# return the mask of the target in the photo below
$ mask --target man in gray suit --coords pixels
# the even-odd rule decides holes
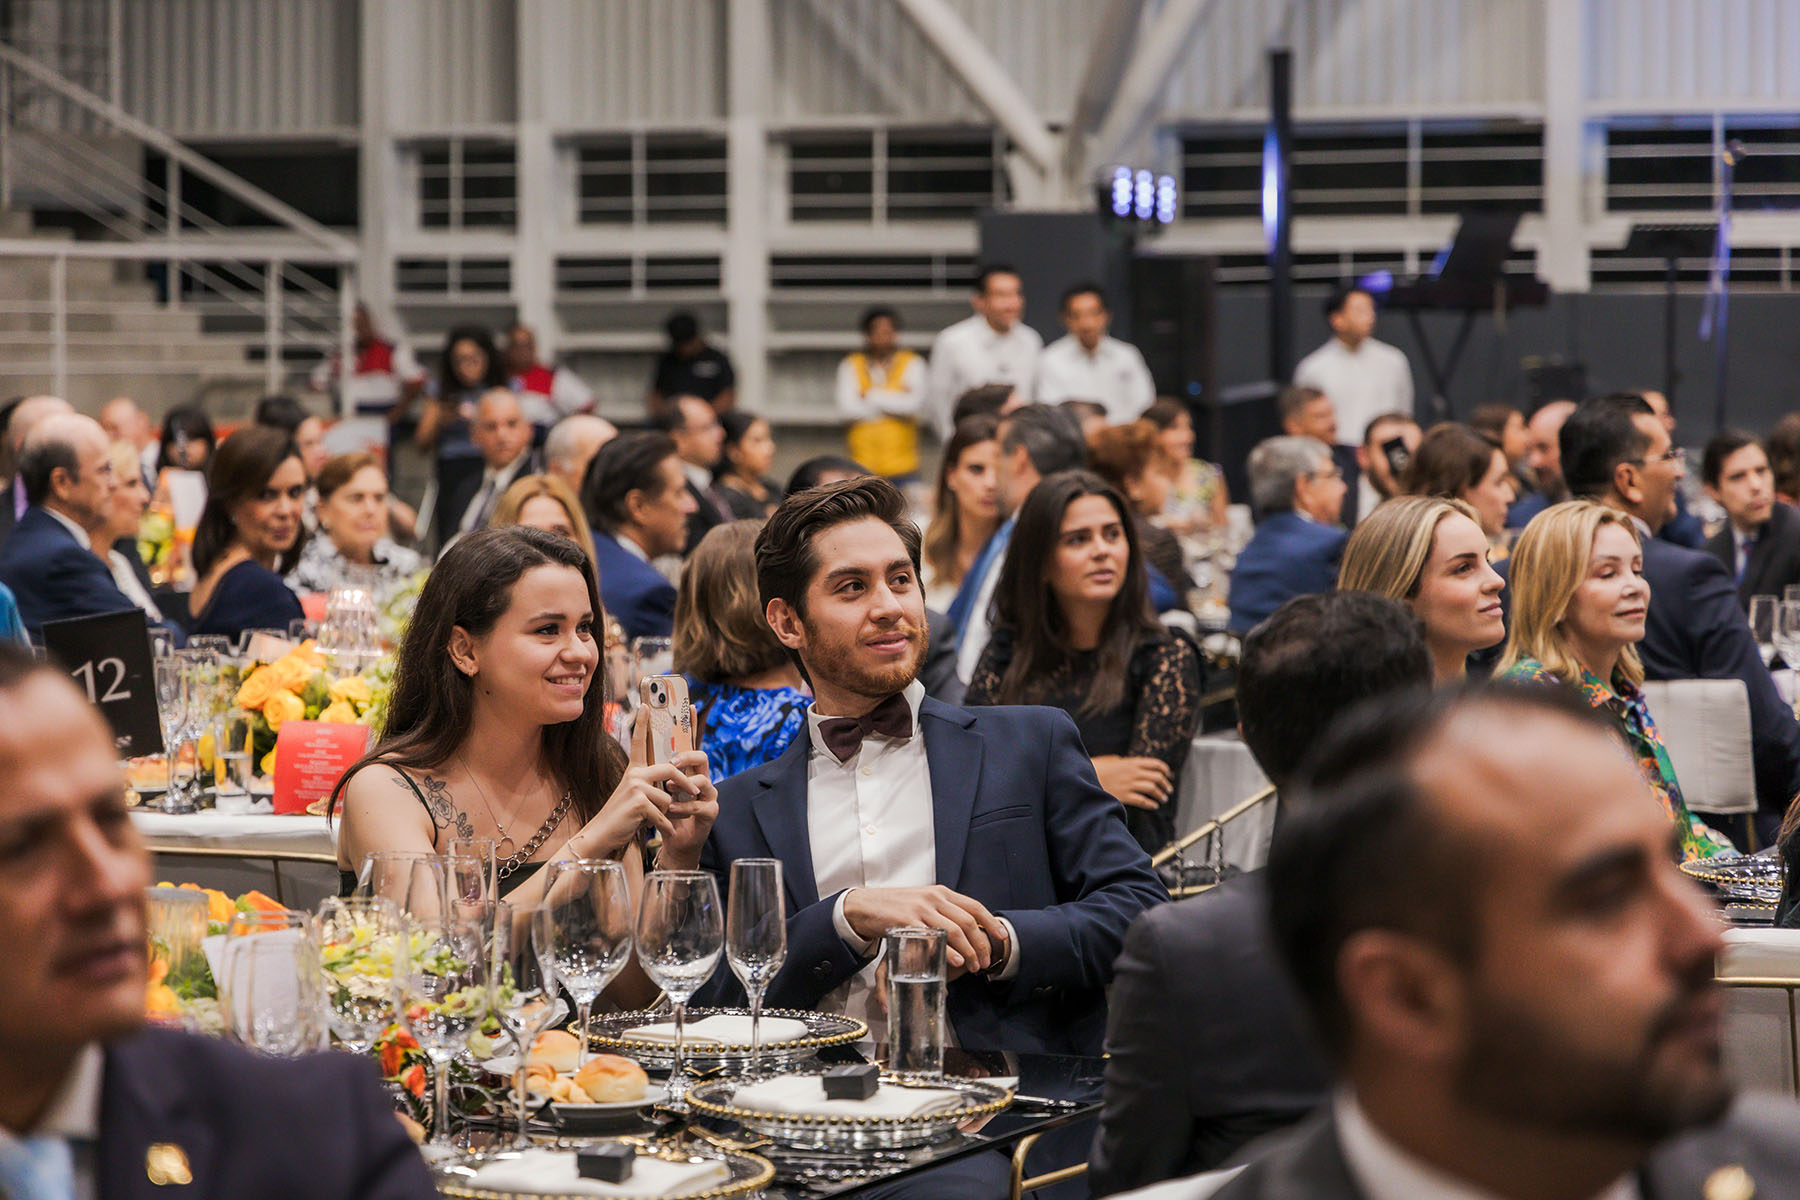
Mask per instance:
[[[1274,937],[1333,1061],[1339,1082],[1328,1110],[1247,1152],[1251,1164],[1211,1194],[1222,1200],[1295,1197],[1377,1200],[1450,1195],[1529,1200],[1800,1196],[1800,1109],[1783,1100],[1736,1101],[1720,1064],[1721,993],[1712,975],[1721,929],[1703,893],[1678,871],[1676,834],[1607,719],[1563,689],[1494,689],[1374,701],[1334,727],[1296,788],[1267,869]]]
[[[1262,871],[1241,875],[1198,897],[1150,909],[1133,922],[1117,963],[1109,997],[1104,1103],[1090,1163],[1090,1187],[1100,1196],[1215,1167],[1256,1136],[1295,1123],[1325,1101],[1329,1081],[1325,1060],[1278,959],[1267,925],[1268,898]],[[1334,592],[1291,599],[1245,639],[1236,676],[1242,737],[1265,773],[1282,789],[1334,718],[1362,701],[1400,688],[1428,689],[1433,670],[1418,618],[1396,601],[1365,592]]]

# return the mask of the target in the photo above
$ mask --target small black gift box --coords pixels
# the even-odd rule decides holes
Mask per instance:
[[[870,1063],[831,1067],[822,1076],[825,1095],[830,1099],[867,1100],[875,1094],[879,1085],[879,1065]]]
[[[632,1146],[616,1142],[584,1147],[577,1150],[578,1175],[582,1178],[617,1184],[627,1181],[631,1177],[636,1152]]]

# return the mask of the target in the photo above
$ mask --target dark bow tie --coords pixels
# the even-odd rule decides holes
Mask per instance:
[[[826,746],[841,763],[858,753],[862,742],[871,734],[880,734],[903,740],[913,735],[913,720],[910,706],[903,693],[896,693],[880,703],[864,716],[824,718],[820,721],[819,729]]]

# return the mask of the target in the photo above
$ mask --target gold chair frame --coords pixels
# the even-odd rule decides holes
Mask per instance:
[[[1152,856],[1151,863],[1153,867],[1160,867],[1172,861],[1184,858],[1185,851],[1208,837],[1213,837],[1211,858],[1216,880],[1222,878],[1225,867],[1223,840],[1225,826],[1241,818],[1275,797],[1277,791],[1272,783],[1260,789],[1216,818],[1206,821],[1189,833],[1175,840]],[[1171,894],[1177,898],[1200,894],[1218,885],[1214,883],[1174,889]]]
[[[1015,1146],[1011,1156],[1009,1200],[1021,1200],[1026,1193],[1081,1177],[1087,1173],[1088,1165],[1084,1162],[1047,1172],[1041,1175],[1029,1178],[1025,1176],[1025,1162],[1027,1155],[1043,1134],[1033,1133],[1022,1138]]]

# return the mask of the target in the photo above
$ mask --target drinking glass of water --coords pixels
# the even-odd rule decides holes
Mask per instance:
[[[1754,595],[1750,600],[1748,615],[1749,624],[1765,666],[1771,665],[1776,653],[1777,611],[1778,599],[1773,595]]]
[[[931,928],[904,928],[889,931],[885,938],[885,960],[887,971],[889,1070],[895,1074],[938,1076],[943,1075],[946,980],[946,932]]]

